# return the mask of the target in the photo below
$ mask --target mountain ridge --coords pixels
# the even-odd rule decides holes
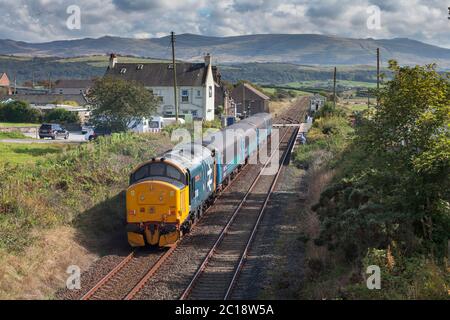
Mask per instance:
[[[375,65],[375,48],[380,47],[382,61],[385,65],[389,59],[396,59],[402,64],[423,64],[436,62],[440,68],[450,68],[450,49],[444,48],[407,38],[379,39],[368,38],[362,39],[345,38],[336,36],[313,34],[262,34],[222,37],[204,36],[196,34],[181,34],[176,36],[176,47],[177,59],[189,61],[200,61],[205,53],[211,53],[216,61],[220,63],[269,62],[282,62],[313,65],[341,65],[360,64]],[[69,57],[104,54],[113,52],[120,55],[130,55],[166,59],[170,57],[170,37],[138,39],[105,35],[98,38],[89,38],[65,40],[58,40],[40,43],[32,43],[7,39],[0,39],[0,54],[5,55],[30,56],[37,56],[44,57],[48,56]]]

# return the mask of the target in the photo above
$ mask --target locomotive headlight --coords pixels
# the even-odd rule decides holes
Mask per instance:
[[[130,193],[130,194],[133,198],[135,195],[135,190],[131,190]]]
[[[136,210],[130,210],[129,213],[131,215],[136,215]]]

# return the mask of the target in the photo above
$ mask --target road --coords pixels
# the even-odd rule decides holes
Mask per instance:
[[[49,139],[48,138],[44,139],[36,139],[35,135],[31,134],[24,134],[29,137],[31,138],[27,139],[0,139],[0,142],[7,143],[39,143],[43,144],[60,143],[81,143],[86,142],[85,137],[85,135],[82,135],[80,131],[76,132],[70,132],[69,138],[66,140],[62,138],[59,138],[55,140]]]

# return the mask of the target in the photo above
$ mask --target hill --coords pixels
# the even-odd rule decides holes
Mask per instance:
[[[68,58],[52,57],[30,57],[0,56],[0,72],[7,72],[12,82],[16,74],[18,84],[29,81],[34,77],[35,81],[52,79],[54,81],[58,79],[88,79],[103,76],[108,64],[108,56],[89,56]],[[245,79],[255,83],[270,85],[282,85],[294,82],[318,80],[332,80],[333,72],[333,67],[298,65],[290,63],[260,63],[254,62],[249,63],[220,64],[219,68],[224,80],[234,83],[241,79]],[[344,80],[370,82],[374,82],[376,78],[375,68],[370,66],[339,66],[338,79]],[[162,60],[125,56],[119,56],[119,61],[126,62],[151,63]]]
[[[211,53],[218,63],[280,62],[313,65],[348,65],[352,64],[375,65],[375,48],[380,47],[382,59],[386,64],[388,59],[396,58],[401,64],[423,64],[435,62],[442,68],[450,68],[450,49],[442,48],[406,38],[384,39],[379,40],[371,39],[354,39],[331,36],[311,34],[271,34],[224,37],[212,37],[190,34],[177,35],[176,44],[177,58],[188,61],[199,61],[206,52]],[[88,55],[101,55],[112,52],[123,55],[130,55],[166,59],[170,57],[170,37],[146,39],[136,39],[106,36],[97,39],[89,38],[74,40],[65,40],[42,43],[30,43],[11,40],[0,40],[0,54],[7,55],[36,56],[51,56],[68,57]]]

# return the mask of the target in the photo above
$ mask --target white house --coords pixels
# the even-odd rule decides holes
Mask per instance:
[[[189,113],[193,118],[209,121],[214,120],[215,92],[215,86],[211,62],[211,57],[208,53],[205,57],[204,63],[176,63],[177,89],[177,95],[180,118]],[[173,77],[173,65],[168,63],[149,63],[145,64],[133,63],[119,63],[116,55],[111,54],[109,66],[104,76],[112,76],[131,81],[136,81],[140,83],[159,97],[160,104],[157,111],[160,116],[168,117],[176,115],[174,100]]]

